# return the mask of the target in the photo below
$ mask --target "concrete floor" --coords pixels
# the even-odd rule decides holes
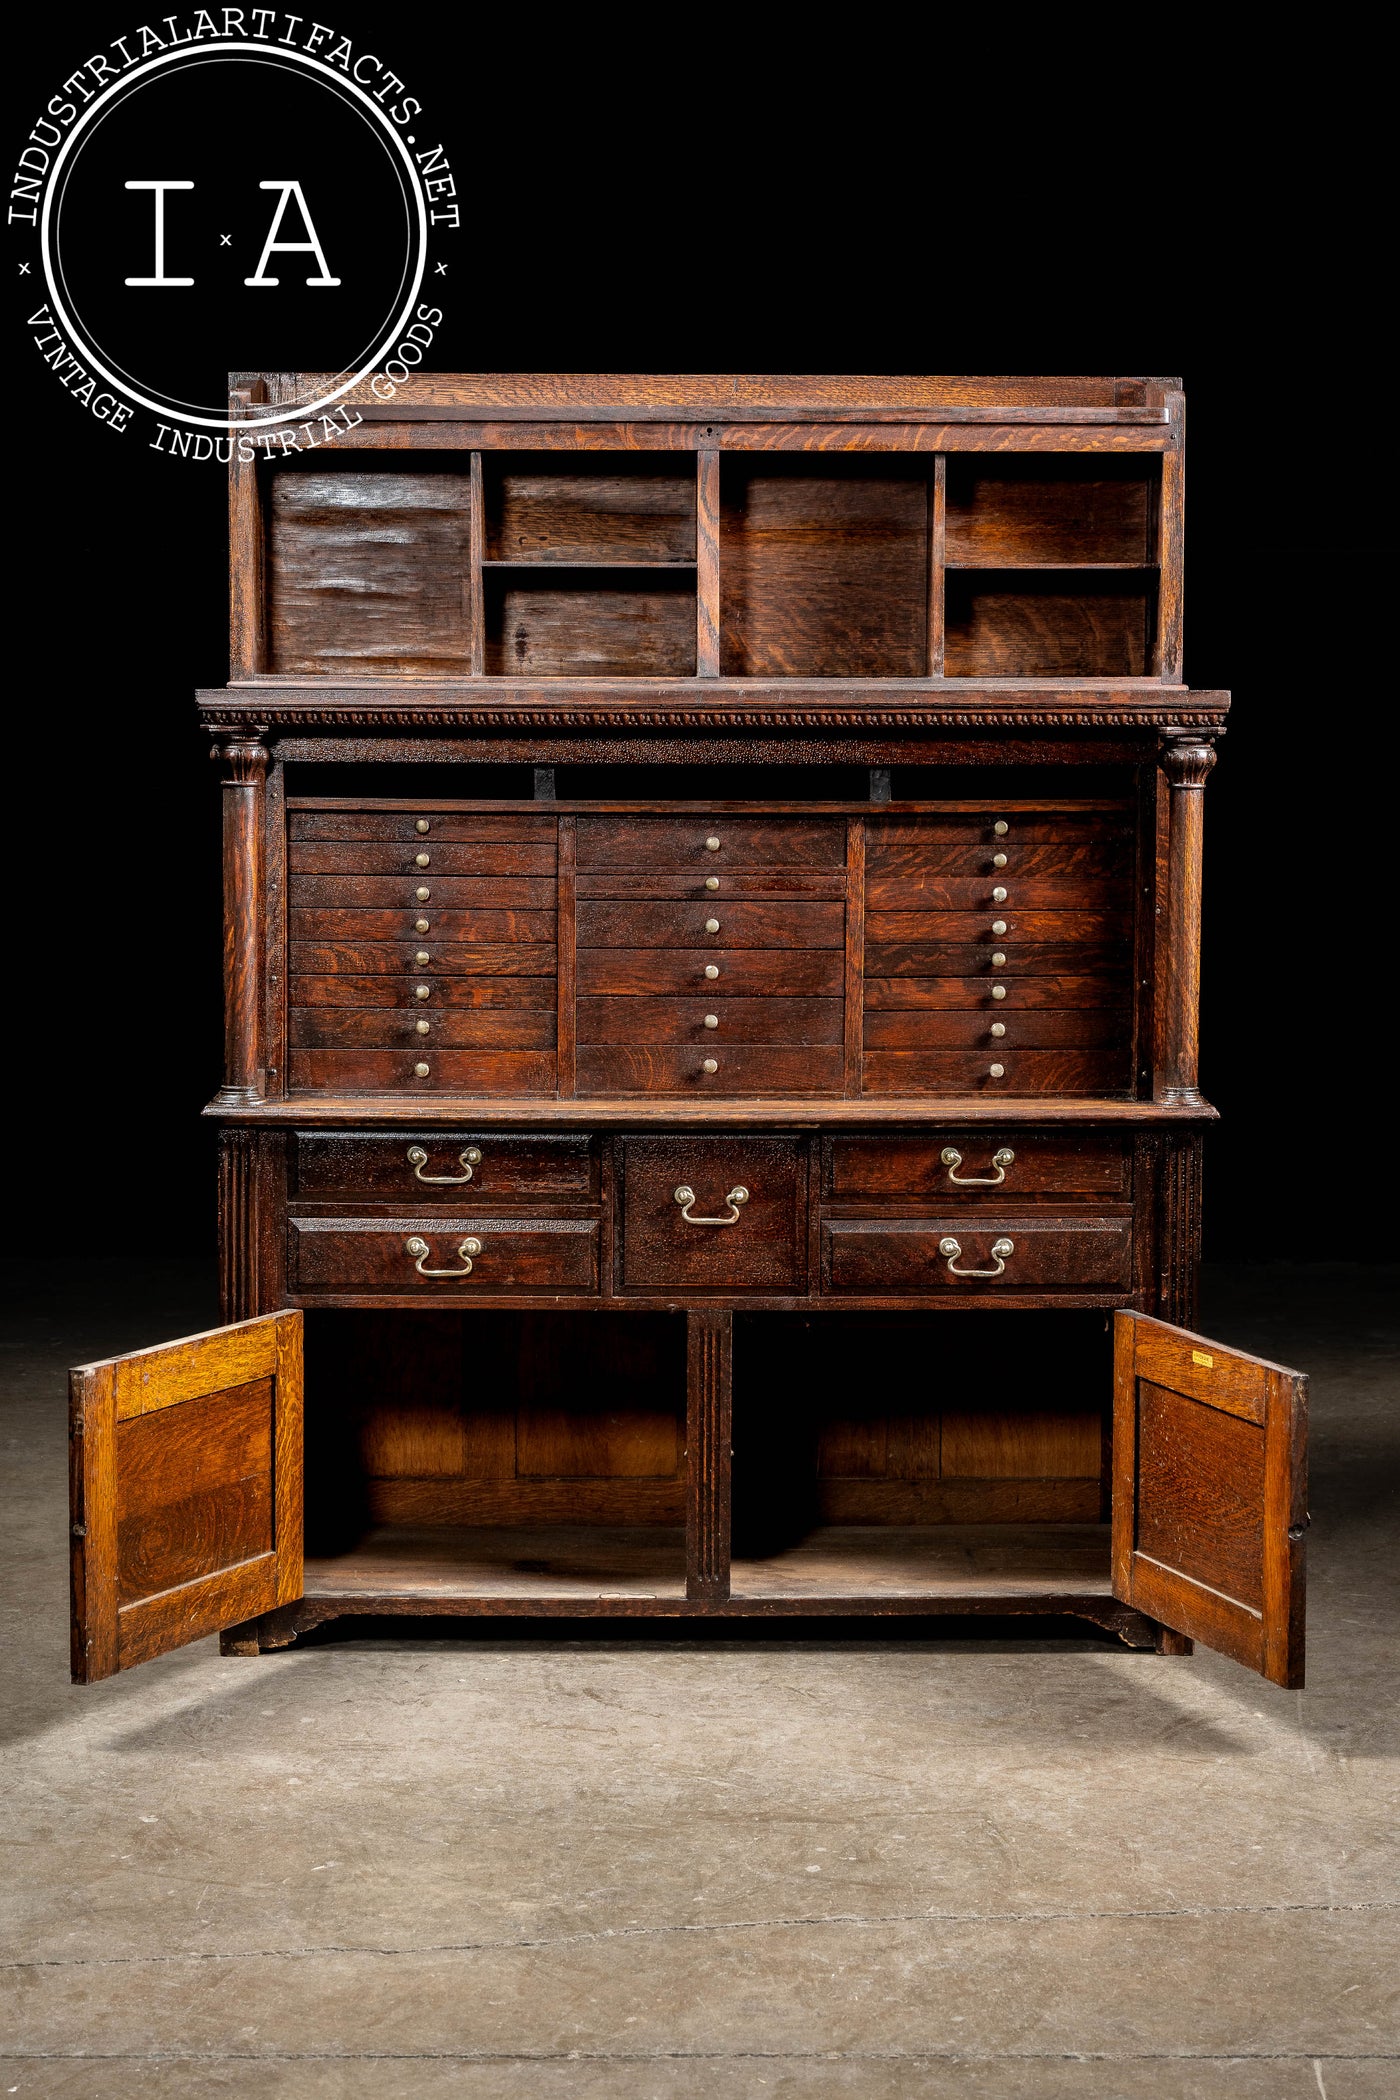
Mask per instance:
[[[1399,1442],[1395,1274],[1337,1269],[1241,1270],[1212,1278],[1206,1330],[1315,1374],[1310,1689],[1288,1695],[1207,1654],[1171,1661],[1085,1641],[564,1639],[355,1640],[253,1660],[221,1660],[210,1640],[87,1691],[67,1684],[63,1366],[212,1323],[203,1269],[115,1263],[18,1265],[22,1303],[6,1388],[3,1546],[8,1644],[0,1698],[9,1858],[0,2014],[0,2093],[51,2100],[534,2096],[636,2100],[954,2095],[966,2100],[1375,2100],[1400,2093],[1395,1514],[1383,1491]]]

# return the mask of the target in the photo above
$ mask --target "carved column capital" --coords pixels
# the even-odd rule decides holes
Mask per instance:
[[[267,731],[261,726],[254,730],[241,731],[233,735],[218,735],[211,746],[210,758],[221,763],[224,769],[223,778],[225,784],[260,787],[264,782],[269,762],[269,753],[263,738]]]
[[[1217,758],[1215,740],[1196,731],[1163,731],[1160,737],[1160,763],[1173,789],[1202,790]]]

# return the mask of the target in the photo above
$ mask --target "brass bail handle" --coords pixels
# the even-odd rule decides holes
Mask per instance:
[[[962,1164],[962,1155],[956,1148],[948,1147],[941,1152],[941,1162],[948,1171],[948,1180],[955,1185],[966,1187],[992,1187],[1001,1185],[1006,1180],[1005,1169],[1014,1162],[1015,1155],[1012,1149],[1003,1146],[994,1154],[991,1164],[995,1171],[990,1177],[961,1177],[955,1170]]]
[[[748,1202],[750,1192],[742,1185],[735,1187],[728,1192],[725,1201],[729,1208],[727,1215],[718,1217],[702,1217],[694,1215],[691,1208],[696,1200],[695,1191],[688,1185],[683,1184],[674,1190],[674,1201],[682,1207],[681,1216],[690,1224],[701,1226],[732,1226],[740,1221],[740,1207]]]
[[[408,1151],[407,1159],[414,1169],[415,1177],[425,1184],[458,1185],[472,1181],[475,1165],[480,1163],[482,1156],[480,1148],[474,1146],[464,1149],[459,1155],[459,1161],[465,1170],[462,1174],[437,1175],[424,1173],[423,1169],[428,1164],[429,1155],[423,1146],[414,1144]]]
[[[1015,1252],[1012,1239],[1002,1237],[997,1239],[989,1251],[996,1266],[989,1269],[959,1268],[956,1264],[962,1252],[960,1242],[950,1235],[940,1240],[938,1252],[946,1259],[949,1272],[956,1276],[974,1278],[996,1278],[1004,1273],[1007,1261]]]
[[[424,1266],[431,1253],[430,1243],[415,1234],[405,1242],[405,1252],[415,1259],[416,1272],[426,1277],[451,1279],[464,1278],[473,1272],[473,1258],[482,1253],[482,1241],[474,1236],[463,1238],[457,1249],[458,1256],[464,1265],[459,1269],[429,1268]]]

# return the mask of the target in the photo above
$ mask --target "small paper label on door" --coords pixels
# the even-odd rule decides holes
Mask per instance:
[[[1212,1355],[1193,1349],[1192,1354],[1192,1360],[1194,1364],[1207,1368],[1214,1368],[1214,1359]]]

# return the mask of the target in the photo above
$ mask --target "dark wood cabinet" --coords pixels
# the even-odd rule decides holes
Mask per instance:
[[[226,1081],[218,1096],[225,1330],[74,1373],[74,1674],[89,1680],[214,1629],[248,1653],[345,1614],[1073,1614],[1170,1653],[1199,1638],[1285,1684],[1302,1679],[1303,1380],[1192,1334],[1203,1134],[1214,1113],[1197,1086],[1202,801],[1229,698],[1181,683],[1183,398],[1175,381],[421,375],[383,404],[366,390],[334,446],[247,442],[231,469],[232,673],[199,701],[224,777]],[[238,414],[295,403],[300,380],[239,376]]]

